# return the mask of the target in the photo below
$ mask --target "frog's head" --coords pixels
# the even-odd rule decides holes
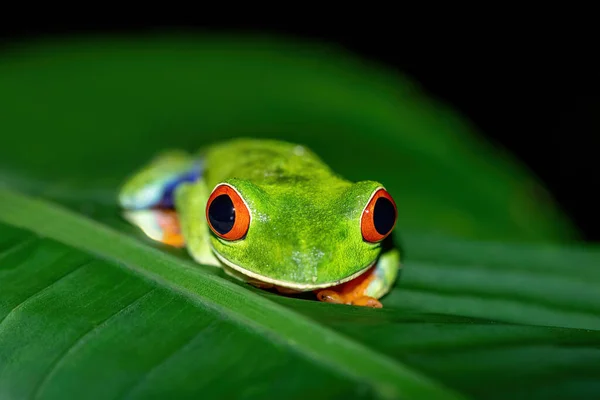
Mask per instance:
[[[378,259],[383,239],[389,235],[395,226],[397,215],[395,202],[379,182],[365,181],[355,183],[335,182],[325,187],[309,183],[296,182],[291,185],[267,185],[260,187],[246,180],[231,179],[216,185],[207,203],[206,216],[212,232],[210,240],[214,251],[220,261],[247,276],[269,283],[298,290],[310,290],[327,287],[348,281],[366,271]]]

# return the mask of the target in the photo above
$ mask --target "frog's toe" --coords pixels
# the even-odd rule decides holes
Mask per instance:
[[[328,290],[326,289],[324,290],[319,290],[316,294],[318,300],[324,302],[340,304],[344,302],[341,295],[337,293],[332,290]]]
[[[366,296],[362,296],[352,301],[352,305],[359,306],[369,307],[374,308],[381,308],[383,307],[381,303],[376,299],[372,297]]]

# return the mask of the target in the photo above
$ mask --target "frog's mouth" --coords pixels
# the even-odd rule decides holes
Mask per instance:
[[[213,249],[213,253],[222,264],[243,275],[261,282],[271,284],[280,287],[301,291],[306,291],[326,288],[339,285],[354,279],[366,272],[376,263],[377,259],[373,261],[353,274],[336,281],[317,284],[303,283],[299,283],[274,279],[270,278],[248,270],[232,262],[221,255]]]

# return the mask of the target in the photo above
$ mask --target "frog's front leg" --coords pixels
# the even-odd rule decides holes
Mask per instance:
[[[222,266],[213,253],[210,243],[210,230],[205,215],[206,205],[211,192],[203,179],[199,179],[195,182],[191,183],[184,183],[179,186],[175,193],[175,205],[179,218],[181,228],[181,232],[185,241],[187,249],[190,254],[198,263],[206,265]]]
[[[321,301],[326,302],[378,308],[383,306],[378,300],[389,292],[394,284],[401,266],[399,250],[394,248],[382,253],[377,262],[371,269],[360,276],[350,281],[337,286],[316,291],[317,298]]]
[[[175,210],[174,199],[176,190],[184,183],[197,181],[202,176],[202,164],[199,159],[179,150],[169,150],[159,154],[147,164],[134,173],[121,188],[119,195],[119,204],[124,210],[123,215],[125,219],[142,230],[150,238],[165,244],[176,247],[185,247],[185,242],[180,225],[179,213]]]

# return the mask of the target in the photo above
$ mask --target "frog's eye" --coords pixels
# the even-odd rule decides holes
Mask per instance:
[[[248,208],[238,192],[232,187],[226,184],[219,184],[213,191],[208,200],[206,208],[206,218],[211,229],[217,236],[227,240],[238,240],[244,237],[248,231],[250,220],[250,213]]]
[[[395,226],[397,218],[397,211],[395,202],[388,192],[384,189],[380,187],[372,196],[364,210],[361,219],[361,230],[364,240],[374,243],[382,240],[389,235]]]

